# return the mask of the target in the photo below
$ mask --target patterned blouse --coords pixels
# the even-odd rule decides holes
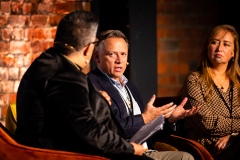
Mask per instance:
[[[235,85],[230,85],[226,92],[223,91],[217,87],[213,87],[211,99],[210,97],[208,103],[203,96],[206,92],[207,87],[205,82],[199,82],[200,72],[192,72],[187,78],[184,83],[182,88],[178,94],[182,97],[188,97],[188,103],[184,106],[187,108],[191,108],[191,106],[201,106],[201,107],[197,114],[185,118],[184,123],[185,128],[188,138],[192,139],[200,143],[213,155],[214,159],[222,159],[226,160],[229,159],[229,155],[235,154],[234,152],[240,152],[240,145],[240,141],[236,142],[239,136],[231,138],[226,146],[223,150],[214,153],[214,148],[215,144],[219,138],[236,132],[240,132],[240,105],[238,99],[238,93],[237,89]],[[238,146],[236,149],[236,144]]]

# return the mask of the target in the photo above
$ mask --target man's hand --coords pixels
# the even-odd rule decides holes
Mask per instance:
[[[133,143],[135,142],[130,142],[132,145],[134,149],[134,155],[137,155],[142,156],[145,150],[143,146],[139,144]]]
[[[166,118],[168,118],[172,113],[176,107],[177,106],[172,103],[172,102],[167,104],[160,107],[157,107],[153,106],[153,104],[155,100],[156,96],[154,95],[153,95],[149,102],[147,104],[145,110],[142,114],[145,124],[146,124],[150,122],[161,115],[162,115]]]
[[[108,92],[102,91],[101,90],[99,91],[102,95],[108,102],[111,107],[111,99],[109,95],[106,93]]]
[[[189,98],[185,97],[179,106],[177,106],[175,110],[172,113],[170,117],[169,115],[168,121],[171,123],[173,123],[179,120],[184,118],[184,117],[193,115],[197,113],[200,108],[200,106],[196,106],[196,107],[194,106],[190,109],[184,109],[184,105],[185,105],[188,99]]]

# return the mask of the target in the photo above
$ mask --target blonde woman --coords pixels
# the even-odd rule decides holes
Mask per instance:
[[[213,28],[213,29],[204,46],[202,51],[199,65],[197,69],[188,75],[179,94],[183,97],[187,96],[189,100],[185,107],[197,106],[201,106],[197,114],[186,118],[184,121],[187,137],[195,140],[204,145],[213,156],[215,160],[228,159],[232,160],[240,154],[237,154],[240,144],[239,146],[240,118],[240,109],[239,96],[240,86],[239,82],[240,78],[238,58],[239,60],[239,37],[235,28],[230,25],[220,25]]]

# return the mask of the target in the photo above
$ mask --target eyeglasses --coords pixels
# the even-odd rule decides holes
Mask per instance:
[[[74,47],[65,43],[59,42],[53,42],[56,44],[61,44],[67,47],[68,48],[73,49],[71,50],[76,50]],[[94,44],[96,46],[98,43],[99,42],[98,39],[96,41],[88,43],[86,46],[85,44],[85,47],[90,45],[90,44]]]
[[[90,45],[91,44],[96,45],[94,46],[98,45],[99,41],[96,37],[96,40],[93,42],[88,43],[86,46]]]

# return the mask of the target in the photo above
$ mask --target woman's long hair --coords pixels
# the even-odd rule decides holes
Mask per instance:
[[[200,57],[200,61],[199,65],[197,69],[200,72],[201,76],[200,81],[205,81],[207,86],[206,95],[205,93],[205,98],[207,101],[211,98],[213,86],[214,86],[214,83],[212,79],[212,74],[211,70],[212,66],[210,59],[209,61],[208,52],[208,48],[212,41],[214,36],[222,30],[228,32],[232,34],[234,41],[234,56],[228,63],[227,69],[226,72],[227,75],[233,83],[237,86],[238,92],[239,94],[240,92],[240,85],[239,81],[240,81],[239,61],[239,36],[236,30],[233,26],[225,24],[223,25],[221,25],[214,27],[209,37],[206,41],[201,52]],[[239,96],[239,100],[240,100],[240,96],[238,95]]]

